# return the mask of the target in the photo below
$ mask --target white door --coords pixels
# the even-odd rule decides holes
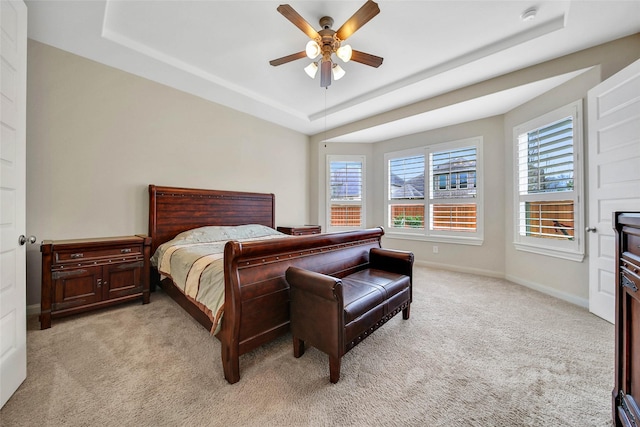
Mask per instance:
[[[589,157],[588,161],[589,189],[589,221],[587,229],[589,260],[589,308],[591,312],[612,323],[614,322],[615,296],[615,251],[614,232],[612,228],[612,212],[617,211],[640,211],[640,59],[600,84],[588,92]]]
[[[0,51],[0,215],[0,407],[4,405],[26,377],[26,253],[24,243],[20,243],[20,237],[25,231],[26,224],[25,215],[26,109],[26,79],[27,9],[23,1],[0,0],[1,41]]]

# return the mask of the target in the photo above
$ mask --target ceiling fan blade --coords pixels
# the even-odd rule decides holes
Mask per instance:
[[[309,38],[314,39],[318,38],[319,36],[318,32],[300,15],[288,4],[285,4],[278,6],[277,11],[281,13],[282,15],[296,26],[306,34]]]
[[[368,0],[359,10],[340,27],[336,33],[337,37],[341,40],[345,40],[361,27],[378,14],[380,11],[378,4],[371,0]]]
[[[275,66],[281,65],[295,60],[303,58],[307,56],[305,51],[295,53],[287,56],[276,59],[269,61],[270,65]]]
[[[373,67],[377,68],[383,63],[383,58],[381,57],[366,53],[355,50],[352,51],[351,61],[357,62]]]

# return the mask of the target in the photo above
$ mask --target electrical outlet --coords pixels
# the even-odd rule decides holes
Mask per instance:
[[[433,248],[433,252],[434,254],[438,254],[439,252],[439,247],[436,245],[434,245]]]

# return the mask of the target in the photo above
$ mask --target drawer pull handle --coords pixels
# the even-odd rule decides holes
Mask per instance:
[[[633,292],[636,292],[638,289],[634,282],[633,282],[623,275],[621,277],[621,283],[622,287],[626,287],[630,288]]]
[[[131,253],[132,249],[131,251],[131,248],[124,248],[126,249],[121,249],[121,253]]]
[[[73,259],[83,258],[83,253],[75,253],[70,255],[70,258]]]

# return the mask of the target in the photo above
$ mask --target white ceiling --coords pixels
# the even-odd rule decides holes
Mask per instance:
[[[640,32],[640,0],[591,0],[553,1],[525,0],[473,1],[378,1],[381,12],[349,38],[347,43],[355,49],[383,57],[385,62],[377,69],[353,61],[342,65],[347,75],[326,89],[320,87],[319,76],[313,81],[302,70],[311,61],[305,58],[276,67],[269,66],[269,60],[304,50],[308,37],[276,11],[279,1],[159,1],[87,0],[81,1],[27,0],[29,19],[29,38],[170,86],[309,135],[350,124],[331,139],[340,142],[373,142],[447,125],[503,113],[573,77],[575,73],[546,79],[402,119],[394,119],[368,129],[365,119],[479,82],[625,36]],[[318,19],[326,15],[334,18],[336,31],[365,1],[292,1],[288,3],[315,28],[319,29]],[[520,15],[530,7],[537,7],[537,18],[524,22]]]

